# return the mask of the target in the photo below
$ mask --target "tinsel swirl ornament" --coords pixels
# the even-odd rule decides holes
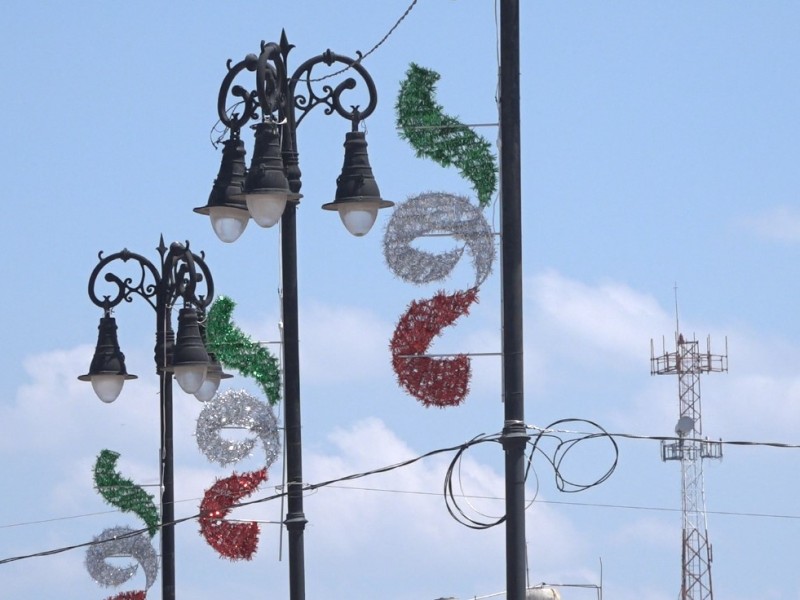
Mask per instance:
[[[125,512],[131,512],[139,516],[146,524],[151,538],[157,532],[159,523],[159,513],[154,501],[154,497],[132,481],[124,477],[117,472],[116,467],[120,454],[104,448],[98,456],[94,469],[94,479],[97,490],[107,502]]]
[[[206,335],[208,351],[215,355],[224,366],[237,370],[245,376],[254,378],[263,390],[270,404],[276,405],[281,399],[279,364],[277,358],[256,341],[254,341],[233,323],[232,314],[235,304],[230,298],[221,295],[212,305],[208,314]]]
[[[109,598],[106,600],[146,600],[146,591],[126,591]]]
[[[146,600],[146,591],[125,591],[127,592],[122,592],[112,597],[110,597],[106,600]]]
[[[259,440],[265,453],[265,466],[269,467],[277,458],[280,448],[280,441],[277,420],[270,406],[243,390],[228,390],[217,394],[205,404],[197,420],[196,439],[199,449],[210,461],[223,466],[231,465],[250,455]],[[244,428],[255,434],[240,441],[225,439],[220,435],[225,428]]]
[[[462,257],[465,248],[471,257],[475,273],[474,287],[479,287],[490,274],[496,255],[493,231],[480,209],[473,205],[467,197],[441,192],[429,192],[412,197],[397,205],[386,227],[383,243],[384,257],[391,270],[402,280],[419,285],[441,280],[447,277]],[[435,234],[449,235],[463,244],[457,248],[437,254],[414,248],[412,243],[420,237]]]
[[[86,568],[94,580],[102,586],[113,587],[121,585],[134,576],[138,569],[138,564],[133,564],[123,567],[118,567],[107,562],[107,558],[112,557],[129,556],[133,558],[141,565],[146,577],[146,589],[150,588],[156,579],[158,572],[158,559],[149,537],[146,533],[134,530],[128,527],[113,527],[105,530],[93,539],[93,544],[88,547],[85,560]]]
[[[206,540],[221,556],[234,560],[250,560],[257,550],[260,529],[258,523],[253,522],[241,523],[229,523],[225,518],[238,501],[252,494],[261,483],[267,479],[267,473],[265,468],[258,471],[239,475],[235,473],[229,477],[217,480],[209,490],[207,490],[201,503],[199,521],[201,534]]]
[[[402,137],[416,150],[417,156],[430,158],[443,166],[455,166],[472,184],[482,207],[488,205],[497,187],[497,166],[488,141],[455,118],[444,114],[442,106],[435,101],[437,81],[441,78],[437,72],[412,63],[401,83],[396,105],[397,124]]]
[[[390,343],[393,366],[399,385],[424,405],[440,407],[457,406],[463,402],[468,393],[471,374],[470,357],[462,354],[445,358],[419,356],[426,353],[435,337],[441,334],[442,329],[453,324],[460,316],[468,314],[469,307],[477,301],[477,288],[450,294],[440,292],[430,299],[412,302],[400,320]]]

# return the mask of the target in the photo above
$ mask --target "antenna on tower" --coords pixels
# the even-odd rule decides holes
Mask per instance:
[[[703,459],[720,459],[722,455],[722,444],[703,438],[699,377],[702,373],[727,371],[727,338],[725,355],[712,355],[709,335],[706,353],[700,354],[697,339],[688,340],[680,333],[678,316],[677,285],[675,285],[676,347],[675,352],[665,352],[660,356],[655,356],[653,344],[651,339],[651,375],[678,374],[679,390],[679,418],[674,429],[679,441],[663,441],[661,447],[662,461],[680,461],[682,478],[682,568],[680,600],[713,600],[711,573],[712,552],[708,537],[704,490]]]

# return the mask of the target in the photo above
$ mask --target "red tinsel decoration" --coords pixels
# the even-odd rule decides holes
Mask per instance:
[[[105,600],[146,600],[146,591],[127,591],[114,596]]]
[[[224,520],[232,508],[238,501],[254,492],[259,485],[267,479],[267,472],[264,468],[260,470],[239,475],[235,473],[229,477],[217,480],[206,492],[200,506],[200,532],[207,542],[224,557],[234,560],[250,560],[257,549],[260,528],[256,522],[242,523],[230,523]]]
[[[425,354],[436,336],[446,327],[453,324],[460,316],[468,314],[470,305],[477,301],[477,287],[464,291],[459,291],[449,295],[442,291],[429,300],[413,301],[398,323],[390,344],[393,367],[400,385],[410,394],[427,406],[457,406],[463,401],[469,390],[469,382],[471,375],[470,358],[463,354],[448,358],[412,357],[407,356]]]

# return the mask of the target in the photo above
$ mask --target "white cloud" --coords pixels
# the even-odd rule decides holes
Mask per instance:
[[[63,443],[76,434],[76,426],[81,427],[73,417],[77,399],[90,398],[94,395],[90,386],[77,380],[77,375],[81,374],[80,367],[87,368],[94,350],[87,345],[70,350],[50,352],[28,358],[24,363],[24,369],[31,382],[22,385],[13,401],[0,407],[0,414],[3,422],[13,424],[7,435],[0,438],[0,449],[11,450],[19,447],[23,438],[36,437],[36,446],[53,447]],[[51,422],[59,424],[54,430],[43,431],[43,426]]]
[[[87,447],[87,427],[95,427],[92,431],[104,431],[109,442],[116,438],[130,439],[151,429],[153,413],[141,408],[157,393],[157,378],[153,383],[140,379],[126,385],[120,397],[112,404],[105,404],[98,400],[90,384],[78,380],[77,376],[86,372],[93,353],[94,347],[83,345],[69,350],[57,350],[29,357],[23,363],[29,382],[21,385],[13,401],[0,406],[0,419],[6,423],[13,423],[7,434],[0,438],[0,453],[15,452],[24,447],[32,452],[50,454],[54,460],[64,455],[63,450],[67,446],[73,451]],[[157,414],[157,400],[151,409]],[[102,422],[102,429],[96,426]]]
[[[299,307],[299,323],[301,374],[304,384],[328,384],[385,377],[389,371],[390,357],[389,342],[394,324],[381,320],[375,312],[356,307],[339,305],[327,305],[320,302],[310,302]],[[268,343],[267,348],[277,357],[281,356],[280,315],[270,313],[256,319],[234,314],[233,319],[235,324],[252,339]]]
[[[740,221],[740,226],[763,238],[786,243],[795,243],[800,241],[800,212],[796,208],[784,206],[776,206],[760,214],[749,217]]]
[[[728,439],[760,440],[774,441],[778,439],[791,440],[795,438],[797,430],[800,425],[800,376],[777,373],[749,374],[737,375],[730,372],[727,377],[714,382],[713,395],[710,381],[706,387],[708,391],[703,393],[712,398],[704,404],[704,431],[713,438],[723,434]]]
[[[386,377],[389,372],[389,351],[388,347],[392,325],[382,321],[373,313],[359,308],[313,304],[303,309],[300,334],[300,347],[302,376],[316,383],[330,383]]]
[[[528,286],[528,292],[533,302],[537,323],[551,331],[552,341],[561,340],[558,344],[562,353],[567,347],[578,356],[591,356],[593,362],[612,363],[622,360],[641,364],[643,352],[654,333],[671,329],[668,315],[651,296],[639,292],[623,284],[610,282],[593,286],[566,277],[551,270],[530,279]]]
[[[607,384],[598,378],[596,386],[614,385],[614,389],[597,389],[598,398],[614,393],[623,394],[605,410],[607,426],[642,434],[670,434],[678,416],[678,382],[676,376],[650,377],[647,373],[648,343],[653,335],[674,330],[673,318],[652,297],[619,283],[610,282],[594,285],[568,278],[554,271],[547,271],[528,281],[538,337],[532,356],[539,359],[541,378],[552,377],[559,365],[568,364],[575,373],[588,365],[618,368],[627,364],[641,373],[635,379],[614,377]],[[701,377],[704,431],[711,437],[736,436],[740,439],[792,437],[800,423],[800,380],[794,368],[800,358],[800,348],[789,340],[769,339],[738,327],[725,331],[725,324],[713,324],[728,336],[714,334],[711,350],[713,354],[724,354],[729,339],[730,369],[727,373],[706,374]],[[666,352],[674,351],[671,336],[666,335]],[[658,340],[655,354],[663,352]],[[701,339],[700,350],[705,351],[705,341]]]
[[[459,581],[446,589],[430,590],[430,594],[469,596],[503,589],[504,525],[478,532],[463,526],[450,517],[441,493],[446,468],[452,453],[428,459],[381,475],[374,475],[321,490],[307,499],[307,514],[311,520],[309,535],[313,535],[318,552],[335,552],[338,560],[362,560],[365,555],[376,561],[392,561],[394,571],[406,573],[418,570],[420,583],[437,575],[441,581]],[[377,419],[366,419],[349,428],[336,430],[329,436],[333,447],[329,453],[307,455],[307,481],[316,481],[396,463],[414,456],[416,452]],[[527,513],[527,528],[535,542],[531,547],[533,570],[541,576],[562,567],[582,551],[581,536],[552,506],[536,503]],[[490,520],[503,514],[504,475],[471,457],[469,450],[463,460],[455,486],[472,498],[459,501],[473,519]]]

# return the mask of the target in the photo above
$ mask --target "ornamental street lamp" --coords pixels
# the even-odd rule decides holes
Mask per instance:
[[[284,378],[286,457],[288,496],[285,524],[288,532],[290,599],[305,599],[304,549],[303,534],[307,522],[303,510],[297,275],[296,211],[301,185],[296,132],[304,117],[317,106],[324,106],[324,114],[336,114],[351,122],[351,130],[346,134],[344,161],[333,201],[323,205],[323,209],[337,211],[346,229],[355,236],[364,236],[375,222],[378,210],[394,205],[381,197],[369,163],[365,134],[359,130],[360,123],[372,114],[377,104],[377,94],[373,80],[358,60],[327,51],[304,62],[288,77],[288,56],[293,47],[282,32],[280,44],[262,42],[260,55],[250,54],[232,67],[230,62],[218,96],[219,119],[231,132],[223,146],[221,167],[206,205],[195,209],[197,213],[209,215],[215,232],[223,242],[233,242],[242,234],[250,218],[265,228],[281,221],[282,305],[284,332]],[[357,80],[349,75],[358,76],[366,87],[368,99],[366,107],[342,105],[342,94],[357,87]],[[245,146],[240,136],[241,128],[254,119],[255,142],[250,169],[245,168]],[[256,73],[256,88],[250,91],[232,82],[244,70]],[[324,65],[342,65],[341,71],[325,77],[314,78],[314,67]],[[342,73],[348,76],[337,85],[324,84],[320,95],[313,84]],[[239,99],[238,108],[228,111],[226,104],[229,94]]]
[[[344,226],[355,236],[365,235],[375,222],[378,209],[393,206],[392,202],[382,199],[369,162],[365,134],[358,130],[360,124],[371,115],[377,104],[377,93],[372,78],[357,60],[328,51],[304,62],[291,76],[287,76],[287,56],[294,46],[289,44],[284,31],[280,44],[262,42],[260,55],[249,54],[236,65],[229,65],[218,96],[218,112],[220,120],[230,131],[230,136],[223,144],[222,163],[207,204],[194,210],[210,217],[214,231],[223,242],[233,242],[242,234],[250,218],[263,227],[271,227],[295,207],[301,196],[296,131],[305,116],[317,106],[324,105],[326,114],[336,113],[351,122],[351,131],[346,134],[344,163],[333,201],[323,205],[322,209],[338,211]],[[336,87],[325,85],[321,96],[312,86],[328,77],[315,79],[312,75],[314,67],[321,64],[330,66],[338,63],[346,66],[341,71],[360,76],[367,88],[368,104],[363,110],[359,106],[343,107],[342,93],[357,87],[357,80],[349,76]],[[253,156],[249,171],[245,166],[245,146],[240,136],[241,128],[252,120],[257,120]],[[243,70],[256,72],[256,90],[250,91],[232,83]],[[229,94],[239,98],[241,113],[228,110],[226,104]],[[305,89],[298,92],[297,84],[302,82]]]
[[[223,373],[217,360],[206,351],[200,324],[213,296],[213,282],[203,254],[194,254],[187,244],[174,243],[167,249],[162,236],[158,249],[160,259],[157,266],[141,255],[125,250],[104,257],[100,252],[100,260],[89,277],[88,294],[93,303],[103,309],[96,348],[88,373],[77,378],[83,381],[90,381],[98,397],[105,402],[113,402],[121,392],[124,382],[137,377],[127,373],[124,356],[117,341],[117,326],[111,310],[124,301],[130,303],[135,295],[142,297],[156,311],[156,332],[155,361],[160,380],[162,486],[161,491],[162,522],[161,535],[162,557],[162,596],[164,600],[175,600],[173,432],[172,413],[172,381],[173,375],[184,391],[203,400],[212,397],[222,378],[231,376]],[[110,271],[111,265],[119,262],[133,264],[136,275],[121,277]],[[112,286],[111,294],[98,293],[98,277],[105,272],[104,280]],[[177,336],[172,328],[171,310],[179,305]]]

